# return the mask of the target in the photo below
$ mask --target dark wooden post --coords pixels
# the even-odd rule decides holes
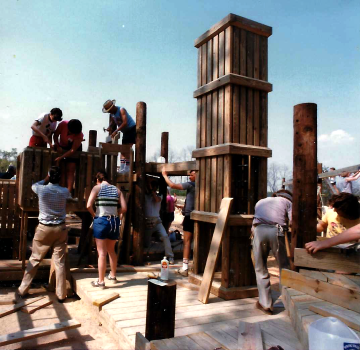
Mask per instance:
[[[304,247],[305,243],[316,240],[316,222],[317,212],[316,208],[317,198],[317,105],[312,103],[305,103],[294,106],[294,145],[293,168],[293,200],[292,223],[291,252],[291,259],[293,259],[295,247]]]
[[[96,147],[97,139],[97,130],[90,130],[89,133],[89,146],[94,147]]]
[[[165,158],[165,163],[168,163],[168,147],[169,133],[167,132],[162,132],[161,137],[161,156]]]
[[[145,205],[145,180],[146,174],[145,170],[146,158],[146,104],[143,102],[138,102],[136,108],[136,130],[137,134],[135,150],[136,150],[135,159],[135,167],[137,176],[137,180],[135,186],[134,200],[135,200],[133,220],[133,265],[143,265],[143,238],[145,230],[144,203]]]
[[[162,282],[154,279],[148,281],[148,288],[147,307],[145,336],[149,341],[153,340],[170,338],[174,338],[175,320],[176,290],[176,282],[174,281]]]
[[[284,185],[285,181],[285,178],[282,178],[282,189],[285,189],[286,186]]]

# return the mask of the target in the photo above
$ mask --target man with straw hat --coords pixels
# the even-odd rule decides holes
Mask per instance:
[[[112,132],[110,137],[114,138],[119,131],[123,133],[122,144],[126,144],[131,145],[135,144],[136,138],[136,123],[126,110],[126,109],[120,106],[115,106],[116,100],[108,100],[103,104],[102,113],[110,113],[110,124],[106,131]],[[121,154],[120,165],[120,172],[125,173],[129,171],[129,154]]]

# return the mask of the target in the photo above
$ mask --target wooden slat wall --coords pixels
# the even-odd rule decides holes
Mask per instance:
[[[44,179],[50,167],[57,155],[56,153],[46,149],[30,148],[26,148],[19,157],[21,163],[19,167],[20,171],[18,174],[18,182],[19,190],[17,202],[22,209],[38,211],[38,199],[36,195],[31,189],[32,184]],[[100,160],[99,155],[79,151],[78,158],[79,156],[75,186],[75,197],[79,198],[78,205],[78,210],[85,211],[86,209],[86,201],[90,193],[91,189],[95,185],[94,177],[96,173],[100,168]]]
[[[16,214],[16,185],[15,181],[11,180],[0,180],[0,222],[1,226],[0,233],[0,238],[14,238],[18,224],[19,219]]]

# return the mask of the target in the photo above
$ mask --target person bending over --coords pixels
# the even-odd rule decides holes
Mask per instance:
[[[184,219],[183,223],[184,239],[183,262],[183,267],[175,272],[183,276],[188,276],[188,267],[191,250],[191,242],[194,229],[194,221],[190,217],[191,212],[194,210],[195,190],[196,170],[190,170],[189,181],[184,183],[176,184],[169,179],[165,170],[163,167],[162,174],[168,186],[174,189],[187,190],[185,203],[183,211]]]
[[[65,159],[65,173],[63,170],[62,174],[61,185],[68,188],[69,192],[71,193],[74,184],[75,178],[76,164],[76,160],[68,157],[72,155],[76,151],[82,151],[82,143],[84,136],[82,132],[82,124],[78,119],[73,119],[69,121],[62,121],[58,126],[55,132],[54,137],[54,142],[56,146],[56,149],[61,155],[55,159],[55,162],[59,163],[60,160]]]
[[[151,238],[154,233],[158,235],[163,243],[165,251],[165,254],[168,258],[170,264],[174,264],[174,256],[171,245],[169,237],[162,223],[160,216],[160,212],[161,206],[162,196],[157,194],[158,182],[148,176],[147,180],[147,184],[145,196],[145,232],[144,245],[147,249],[149,247],[151,242]]]

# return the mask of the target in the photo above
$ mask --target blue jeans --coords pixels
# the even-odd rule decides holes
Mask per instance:
[[[101,239],[119,240],[119,231],[120,221],[118,217],[110,216],[103,216],[101,217],[95,217],[93,223],[93,234],[94,238]]]

